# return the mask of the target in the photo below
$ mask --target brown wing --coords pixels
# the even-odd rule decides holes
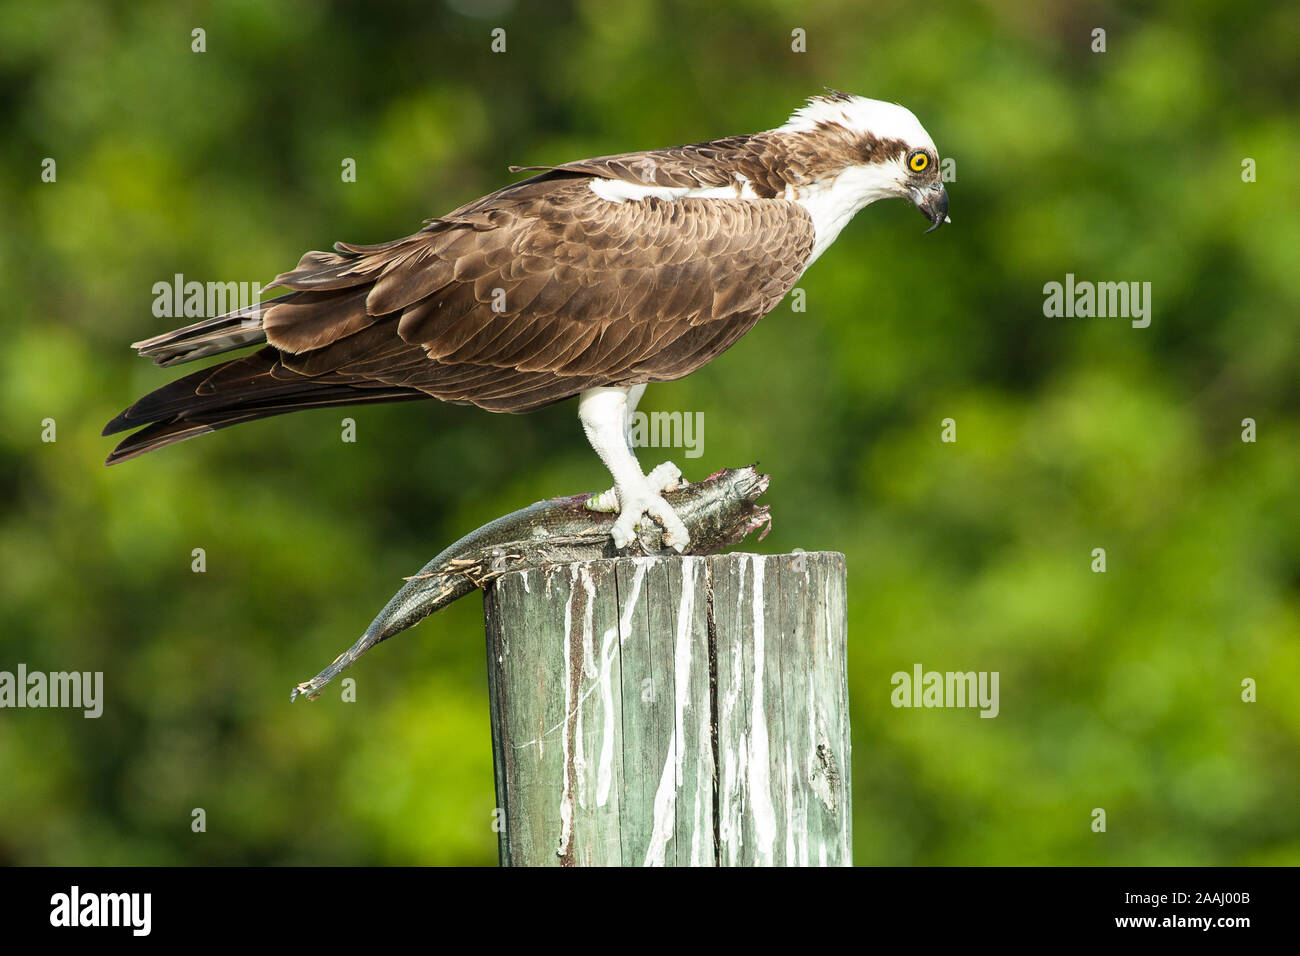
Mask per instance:
[[[132,456],[200,431],[304,407],[429,396],[497,411],[524,412],[558,401],[591,387],[672,380],[697,369],[735,342],[786,294],[807,262],[813,243],[812,221],[801,205],[777,199],[648,199],[615,203],[592,193],[589,174],[557,169],[488,196],[404,239],[375,246],[337,245],[335,253],[308,252],[296,268],[275,281],[292,292],[244,314],[237,323],[224,316],[137,345],[165,365],[247,344],[254,322],[270,348],[180,380],[142,399],[112,422],[106,433],[152,422],[149,428],[128,438],[110,461]]]
[[[370,284],[363,302],[322,324],[318,305],[291,305],[271,310],[265,321],[267,342],[285,351],[284,366],[311,375],[358,375],[368,380],[417,388],[444,400],[470,402],[496,411],[522,411],[572,395],[586,387],[669,380],[690,373],[733,342],[784,296],[799,275],[812,249],[812,223],[801,206],[779,200],[651,199],[614,203],[595,195],[585,178],[537,182],[466,218],[368,254],[347,246],[344,253],[389,257],[378,272],[345,259],[323,272],[314,261],[277,281],[293,289],[310,290],[363,275]],[[424,361],[393,343],[393,331],[402,344],[420,347]]]

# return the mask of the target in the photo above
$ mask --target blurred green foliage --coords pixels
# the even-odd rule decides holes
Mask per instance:
[[[763,550],[840,549],[849,557],[856,859],[863,864],[1268,864],[1300,862],[1296,801],[1300,732],[1300,423],[1298,419],[1300,194],[1293,175],[1300,148],[1300,6],[1293,3],[961,3],[636,0],[626,3],[95,2],[0,2],[0,290],[7,305],[0,361],[0,668],[104,670],[106,707],[98,721],[63,711],[0,711],[0,863],[493,863],[493,791],[479,597],[467,598],[354,667],[358,701],[288,705],[288,691],[350,643],[406,575],[466,530],[535,499],[608,485],[568,403],[522,418],[430,403],[354,409],[359,441],[339,442],[339,412],[303,413],[233,429],[106,470],[100,427],[130,401],[174,376],[134,356],[126,344],[181,324],[151,315],[155,281],[267,280],[312,247],[391,239],[511,179],[504,169],[771,128],[823,85],[906,103],[956,162],[951,226],[923,239],[924,221],[902,202],[866,209],[803,280],[808,311],[782,306],[725,357],[685,381],[651,388],[642,407],[706,412],[704,458],[683,461],[690,477],[757,459],[773,474],[774,529]],[[1001,715],[892,709],[889,676],[918,662],[931,669],[1001,671]],[[1153,323],[1043,317],[1043,285],[1065,276],[1153,283]],[[1090,832],[1092,808],[1107,809],[1108,833]],[[1244,677],[1259,681],[1258,703],[1239,700]],[[192,808],[207,810],[207,833],[190,833]],[[959,441],[940,443],[940,420],[952,417]],[[489,52],[495,26],[507,29],[507,52]],[[356,158],[357,182],[341,182],[341,158]],[[1107,573],[1089,571],[1095,547],[1107,549]],[[1107,52],[1091,52],[1093,27],[1107,29]],[[57,160],[57,183],[40,181],[43,158]],[[807,30],[807,53],[790,51],[794,27]],[[207,550],[207,573],[190,572],[195,547]],[[193,28],[206,29],[206,53],[190,52]],[[1258,422],[1258,442],[1240,441],[1245,417]],[[40,441],[44,418],[57,421],[57,443]],[[1257,161],[1258,182],[1242,182],[1243,158]]]

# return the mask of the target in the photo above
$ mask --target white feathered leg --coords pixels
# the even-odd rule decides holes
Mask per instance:
[[[647,515],[664,528],[664,544],[682,553],[689,543],[689,535],[682,521],[662,497],[662,492],[677,487],[681,479],[680,469],[668,461],[655,468],[648,477],[643,473],[630,445],[630,415],[644,390],[644,386],[594,388],[583,392],[579,395],[579,416],[589,441],[614,478],[614,488],[587,501],[590,510],[618,511],[619,515],[612,532],[615,547],[621,549],[633,540],[637,524]]]

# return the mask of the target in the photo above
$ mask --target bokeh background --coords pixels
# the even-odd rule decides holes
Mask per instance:
[[[479,599],[476,594],[372,653],[353,669],[359,700],[288,704],[288,691],[350,645],[401,579],[479,523],[540,498],[609,484],[581,435],[573,401],[521,418],[427,403],[296,414],[219,433],[107,470],[101,426],[130,401],[173,376],[132,354],[127,343],[182,324],[151,315],[156,281],[264,281],[332,241],[382,242],[511,180],[507,164],[551,162],[771,128],[824,85],[906,103],[956,162],[951,226],[923,239],[924,220],[904,202],[868,208],[801,282],[808,311],[781,306],[726,356],[683,382],[651,387],[642,408],[705,413],[704,457],[683,460],[689,478],[758,459],[772,476],[773,531],[758,550],[840,549],[849,557],[856,861],[862,864],[1293,864],[1300,861],[1296,792],[1300,757],[1300,391],[1300,194],[1293,179],[1300,148],[1300,5],[1176,0],[1152,3],[678,2],[99,2],[0,2],[0,323],[0,669],[104,671],[105,713],[0,710],[0,863],[40,864],[247,863],[495,863],[494,802]],[[892,709],[889,675],[919,662],[928,669],[1000,671],[1001,715]],[[1082,279],[1152,282],[1152,324],[1043,316],[1043,285],[1070,272]],[[357,419],[357,443],[339,441],[343,414]],[[206,809],[207,833],[190,832],[192,808]],[[957,421],[957,443],[940,442],[941,419]],[[1258,702],[1241,702],[1242,679],[1258,681]],[[206,29],[207,53],[190,52],[193,28]],[[507,30],[506,53],[489,51],[494,27]],[[1089,829],[1096,806],[1109,814],[1104,836]],[[342,158],[357,160],[357,182],[341,181]],[[1091,52],[1093,28],[1107,30],[1107,52]],[[41,182],[43,158],[57,160],[57,182]],[[196,547],[207,550],[207,573],[189,570]],[[1107,573],[1090,570],[1096,547],[1107,549]],[[1242,419],[1257,421],[1258,441],[1241,441]],[[57,442],[41,442],[43,419],[57,421]],[[806,30],[807,52],[791,51],[792,29]]]

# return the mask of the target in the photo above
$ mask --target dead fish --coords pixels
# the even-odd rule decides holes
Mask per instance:
[[[618,515],[588,510],[591,493],[540,501],[481,526],[441,552],[397,592],[356,643],[311,680],[298,684],[291,694],[291,701],[303,694],[313,700],[330,681],[373,646],[402,631],[504,573],[565,563],[626,556],[633,553],[676,555],[675,551],[662,545],[662,529],[652,522],[643,522],[635,546],[615,550],[610,531]],[[685,524],[691,539],[686,554],[709,555],[735,544],[761,527],[760,541],[770,529],[770,508],[755,503],[768,487],[770,476],[758,473],[756,466],[722,470],[697,483],[687,483],[663,495]]]

